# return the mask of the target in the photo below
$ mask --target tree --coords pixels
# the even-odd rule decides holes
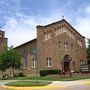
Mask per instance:
[[[13,72],[13,76],[14,75],[14,71],[15,69],[19,69],[22,64],[21,63],[21,58],[19,54],[12,48],[8,48],[10,49],[6,49],[0,56],[0,69],[3,71],[7,71],[5,70],[10,69],[10,76],[11,74],[11,68]]]
[[[87,53],[88,64],[90,64],[90,39],[88,39],[88,42]]]
[[[87,44],[88,42],[87,52],[90,57],[90,39],[88,39],[88,40]]]
[[[7,64],[8,60],[7,62],[6,57],[7,52],[6,51],[6,47],[4,50],[0,55],[0,70],[2,71],[2,75],[4,71],[5,72],[8,67]]]

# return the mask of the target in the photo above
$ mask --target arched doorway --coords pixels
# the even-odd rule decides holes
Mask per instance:
[[[70,72],[70,62],[72,59],[70,55],[65,55],[63,59],[64,63],[63,62],[64,66],[63,64],[64,68],[64,72],[66,73]]]

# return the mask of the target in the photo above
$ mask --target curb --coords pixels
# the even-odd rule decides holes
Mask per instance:
[[[0,87],[0,88],[9,89],[22,90],[26,90],[39,89],[43,89],[43,88],[47,89],[58,88],[62,88],[66,86],[54,85],[41,86],[29,87],[19,87],[9,86],[3,85],[1,86]]]

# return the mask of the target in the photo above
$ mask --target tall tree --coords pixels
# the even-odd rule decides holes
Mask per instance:
[[[89,65],[90,63],[90,39],[88,39],[88,44],[87,51],[88,57],[87,55],[88,63]]]
[[[89,57],[90,55],[90,40],[89,38],[87,44],[88,44],[87,51]]]
[[[14,76],[14,71],[15,69],[19,69],[22,64],[21,63],[21,58],[19,54],[14,50],[12,49],[14,48],[8,48],[10,49],[6,49],[0,56],[0,69],[3,71],[7,71],[5,70],[10,69],[10,71],[11,71],[12,68],[13,74]],[[10,73],[11,73],[11,72],[10,72]]]

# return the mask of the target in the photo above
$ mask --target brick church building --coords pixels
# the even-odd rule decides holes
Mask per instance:
[[[39,25],[35,28],[37,28],[37,38],[23,44],[14,48],[15,49],[17,50],[22,57],[22,64],[23,64],[22,68],[25,73],[30,74],[34,74],[38,68],[38,71],[46,69],[58,69],[62,70],[66,73],[72,71],[80,71],[80,65],[85,64],[87,64],[87,56],[85,42],[85,37],[83,36],[75,29],[64,19],[61,20],[44,26]]]

